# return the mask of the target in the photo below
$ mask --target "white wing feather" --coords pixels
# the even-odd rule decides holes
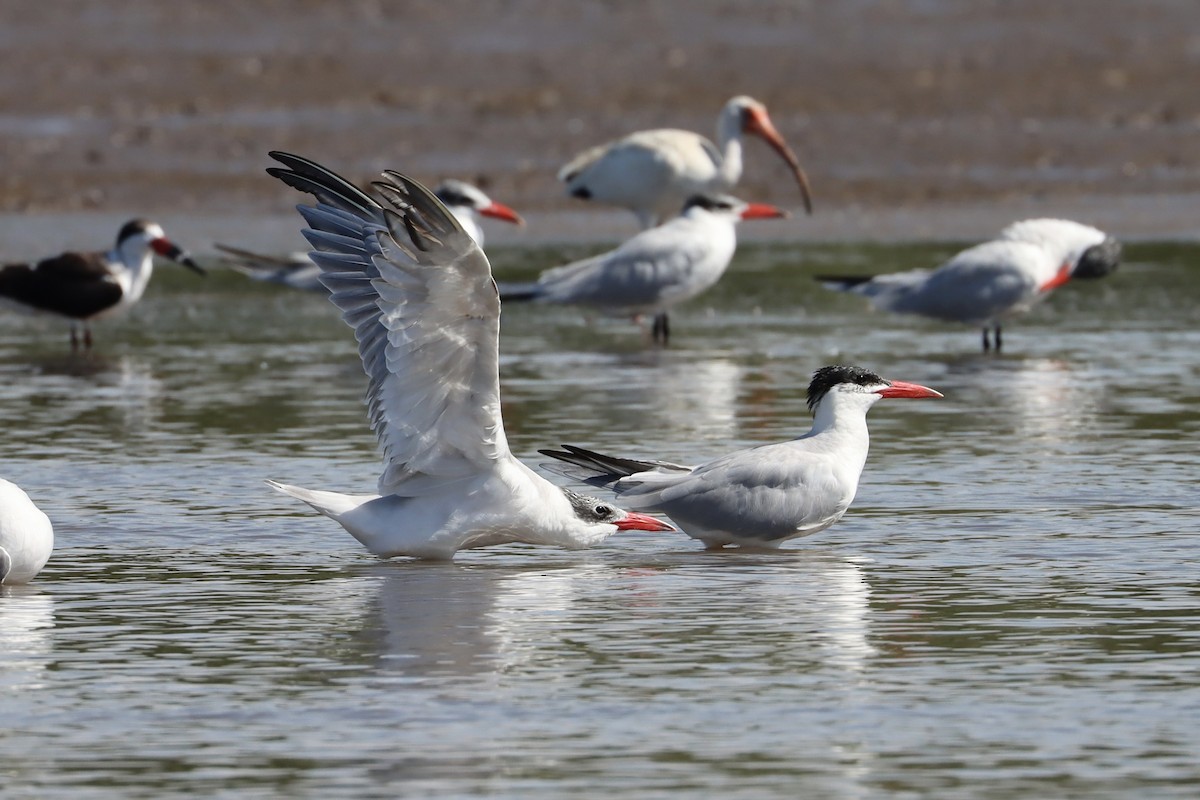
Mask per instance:
[[[379,204],[330,171],[295,156],[272,153],[291,170],[271,169],[273,175],[317,197],[318,205],[299,207],[310,228],[304,232],[315,250],[311,255],[345,320],[354,330],[369,383],[366,399],[370,421],[387,461],[378,492],[412,497],[457,480],[470,478],[510,454],[500,414],[498,367],[499,298],[487,258],[444,205],[420,185],[396,173],[384,173],[386,181],[375,183],[388,207]]]

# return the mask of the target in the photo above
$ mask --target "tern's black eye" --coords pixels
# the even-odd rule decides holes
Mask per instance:
[[[606,517],[612,513],[611,507],[603,504],[597,504],[593,509],[594,514],[600,517]]]

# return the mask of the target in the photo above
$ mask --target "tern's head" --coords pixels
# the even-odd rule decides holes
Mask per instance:
[[[606,535],[622,530],[671,531],[675,529],[658,519],[647,515],[627,511],[594,497],[579,494],[563,487],[562,491],[568,500],[577,519],[586,525],[605,529],[596,532]]]
[[[1050,218],[1037,218],[1019,221],[1010,225],[1002,231],[1000,238],[1031,243],[1044,248],[1060,264],[1070,264],[1070,278],[1092,279],[1103,277],[1118,269],[1122,250],[1121,245],[1116,239],[1093,227],[1069,220]]]
[[[494,201],[478,187],[464,181],[448,178],[439,184],[434,193],[442,203],[451,208],[469,208],[484,216],[500,219],[518,225],[523,225],[524,221],[513,209]]]
[[[870,370],[855,366],[833,365],[820,368],[814,374],[808,389],[808,406],[815,415],[826,398],[844,399],[867,409],[881,398],[928,398],[943,397],[940,393],[927,387],[907,382],[886,380]]]
[[[744,219],[773,218],[788,217],[788,211],[767,204],[749,203],[727,194],[699,194],[689,197],[682,208],[681,216],[708,214],[737,222]]]
[[[203,276],[206,272],[184,251],[168,239],[159,224],[143,219],[135,219],[126,223],[120,230],[117,236],[116,246],[117,250],[130,256],[130,260],[138,259],[148,250],[181,264]]]

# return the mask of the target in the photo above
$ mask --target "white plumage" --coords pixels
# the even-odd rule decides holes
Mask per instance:
[[[578,155],[561,169],[558,176],[572,196],[630,209],[637,217],[643,229],[649,228],[676,214],[687,199],[695,194],[729,192],[737,183],[743,171],[743,134],[760,135],[789,165],[800,187],[806,209],[811,213],[811,199],[807,179],[795,156],[771,121],[763,104],[747,96],[737,96],[728,101],[717,118],[717,145],[695,132],[675,129],[658,129],[636,132],[614,141],[594,147]]]
[[[282,257],[263,254],[228,245],[217,243],[215,247],[226,254],[224,260],[230,267],[256,280],[279,284],[306,291],[324,292],[325,288],[320,279],[321,272],[306,252],[298,251]],[[512,208],[493,200],[475,185],[457,179],[445,179],[433,192],[453,215],[467,234],[482,248],[485,242],[485,231],[481,224],[482,217],[498,219],[517,225],[525,225],[523,220]]]
[[[749,204],[728,195],[699,195],[689,199],[681,215],[660,226],[640,232],[615,250],[542,272],[536,283],[500,286],[503,300],[530,300],[537,303],[577,305],[611,314],[654,315],[654,337],[665,342],[669,335],[667,316],[669,309],[706,291],[723,276],[736,250],[736,224],[744,219],[786,216],[786,212],[765,204]]]
[[[52,524],[48,518],[33,502],[21,488],[6,480],[0,478],[0,584],[7,585],[28,583],[39,573],[51,555],[54,541]]]
[[[392,171],[374,185],[384,197],[383,206],[333,173],[306,159],[276,151],[270,155],[287,167],[267,170],[289,185],[317,196],[318,205],[298,207],[309,226],[304,232],[331,298],[355,333],[369,385],[366,398],[370,421],[384,453],[385,467],[375,494],[348,495],[270,483],[338,522],[373,553],[383,557],[401,555],[446,560],[460,549],[517,541],[581,548],[591,546],[622,529],[663,530],[670,527],[649,516],[632,514],[553,485],[517,460],[509,450],[501,417],[498,369],[499,298],[486,256],[444,206],[424,186]]]
[[[829,288],[863,295],[877,310],[918,315],[983,327],[983,349],[990,349],[988,329],[995,329],[995,349],[1002,349],[1001,325],[1011,317],[1025,312],[1059,286],[1074,278],[1099,278],[1117,269],[1121,250],[1119,243],[1098,229],[1072,221],[1057,219],[1032,219],[1011,224],[997,238],[958,253],[935,270],[918,270],[874,276],[818,276]]]
[[[870,445],[865,415],[874,403],[885,397],[914,398],[942,396],[937,392],[921,385],[886,380],[860,367],[830,366],[817,371],[809,387],[809,405],[815,416],[810,432],[794,440],[742,450],[693,467],[660,461],[617,458],[566,445],[563,451],[539,451],[571,466],[557,468],[567,475],[594,485],[611,487],[620,501],[630,508],[664,513],[686,533],[712,549],[728,545],[775,548],[790,539],[824,530],[843,516],[853,500]]]

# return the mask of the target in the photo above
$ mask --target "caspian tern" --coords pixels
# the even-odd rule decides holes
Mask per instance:
[[[325,287],[320,281],[320,270],[306,252],[295,252],[283,257],[261,254],[244,249],[218,243],[215,247],[230,256],[223,260],[233,268],[254,279],[279,284],[306,291],[325,292]],[[494,201],[476,186],[461,180],[445,179],[433,192],[481,248],[484,246],[485,235],[480,217],[488,217],[523,226],[525,221],[510,207]]]
[[[54,313],[71,319],[71,347],[79,347],[77,328],[82,326],[84,347],[92,346],[90,322],[124,313],[142,297],[153,272],[153,256],[157,254],[177,262],[202,275],[204,271],[184,251],[167,239],[159,224],[142,219],[135,219],[125,224],[119,231],[114,249],[107,252],[67,252],[33,264],[18,263],[0,266],[0,299],[25,310]]]
[[[737,96],[728,101],[720,113],[717,123],[717,145],[697,133],[675,129],[658,129],[635,132],[617,140],[590,149],[578,155],[560,170],[557,178],[566,184],[570,196],[630,209],[636,216],[644,230],[677,213],[686,199],[696,194],[728,192],[736,185],[742,174],[743,134],[755,134],[761,137],[788,163],[799,185],[807,212],[812,214],[812,203],[807,178],[796,157],[773,125],[763,104],[747,96]]]
[[[1100,278],[1118,269],[1121,251],[1119,242],[1096,228],[1062,219],[1031,219],[1012,224],[995,239],[960,252],[934,271],[920,270],[874,276],[817,276],[828,288],[855,293],[867,297],[876,309],[899,313],[916,314],[942,320],[981,326],[983,351],[990,351],[989,329],[994,329],[995,350],[1002,349],[1001,326],[1009,317],[1026,312],[1056,288],[1075,278]]]
[[[618,458],[575,447],[538,452],[569,464],[557,471],[592,485],[610,487],[621,502],[633,509],[664,513],[686,533],[713,549],[731,545],[774,549],[789,539],[809,535],[829,527],[843,516],[854,498],[868,452],[867,411],[881,398],[931,398],[943,395],[922,385],[886,380],[861,367],[827,366],[816,371],[808,388],[808,404],[815,417],[811,431],[795,440],[746,449],[692,467],[661,461]]]
[[[687,201],[681,215],[658,227],[640,232],[615,250],[543,272],[536,283],[500,285],[503,301],[529,300],[540,303],[578,305],[615,314],[654,315],[652,334],[655,341],[665,342],[669,339],[668,309],[698,295],[714,285],[725,272],[736,250],[736,224],[743,219],[785,217],[787,212],[766,204],[749,204],[728,195],[696,195]]]
[[[28,583],[39,573],[49,558],[53,549],[53,529],[48,517],[39,509],[22,489],[7,480],[0,479],[0,584],[7,585]]]
[[[304,232],[331,298],[355,333],[369,386],[366,397],[371,423],[387,461],[375,494],[347,495],[268,482],[278,490],[301,500],[336,521],[375,555],[446,560],[462,549],[516,541],[584,549],[622,530],[671,530],[668,525],[652,517],[623,510],[550,483],[515,458],[507,445],[501,414],[498,368],[499,298],[486,256],[441,202],[418,182],[390,170],[374,185],[383,199],[381,204],[322,166],[295,155],[272,151],[271,156],[287,168],[269,167],[269,174],[317,198],[317,205],[297,207],[309,226]]]

